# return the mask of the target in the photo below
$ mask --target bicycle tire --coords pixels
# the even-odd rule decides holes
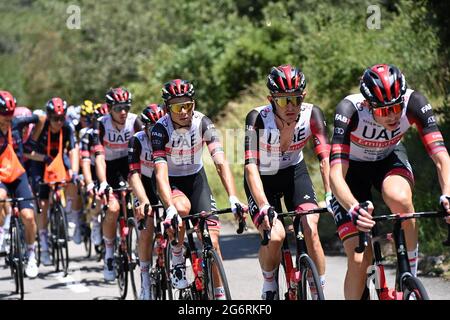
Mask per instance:
[[[413,276],[408,276],[402,279],[402,284],[403,300],[430,300],[430,299],[427,292],[422,283],[419,279]],[[413,295],[415,299],[411,299],[412,297]]]
[[[207,291],[205,297],[209,300],[216,300],[214,290],[221,281],[224,291],[226,300],[232,300],[230,291],[226,275],[225,270],[223,266],[222,260],[218,254],[213,248],[208,252],[207,257],[208,261],[206,261],[208,278],[204,280],[204,286]],[[216,283],[213,276],[213,269],[214,265],[216,268],[220,279],[219,283]]]
[[[119,289],[119,296],[122,301],[126,298],[128,291],[128,258],[127,253],[123,251],[120,242],[120,223],[117,223],[117,230],[116,249],[115,256],[117,281]]]
[[[128,222],[128,226],[129,228],[127,238],[127,244],[129,257],[129,271],[130,275],[129,276],[131,284],[131,290],[136,301],[139,299],[137,284],[137,279],[140,279],[140,271],[138,250],[139,248],[139,236],[134,219],[129,217]]]
[[[68,276],[69,259],[68,238],[69,240],[68,232],[68,228],[67,217],[62,206],[60,204],[56,204],[57,221],[58,223],[57,231],[58,253],[58,258],[64,273],[64,277]]]
[[[285,266],[284,257],[283,257],[281,262],[275,273],[276,281],[277,285],[278,297],[279,300],[289,300],[289,293],[286,276]]]
[[[317,269],[312,259],[307,255],[303,255],[299,257],[299,262],[297,265],[300,267],[301,283],[298,283],[297,288],[297,300],[313,300],[311,295],[310,286],[308,279],[308,275],[312,275],[313,281],[317,291],[317,300],[325,300],[323,291]]]
[[[23,261],[23,257],[20,239],[20,228],[15,224],[10,226],[10,232],[11,236],[10,239],[11,243],[10,247],[11,261],[11,270],[13,274],[15,285],[15,293],[20,295],[20,300],[23,300],[24,296],[24,278]]]
[[[158,260],[157,249],[158,240],[155,235],[152,242],[152,253],[150,259],[150,268],[151,285],[152,295],[155,300],[173,300],[172,292],[169,288],[168,275],[166,272],[165,263],[165,252],[163,252],[162,256],[164,260],[162,265],[160,265],[160,261]]]
[[[84,247],[85,251],[86,251],[85,258],[89,258],[91,257],[92,247],[91,233],[91,229],[89,225],[85,223],[84,222],[81,226],[82,230],[82,234]]]

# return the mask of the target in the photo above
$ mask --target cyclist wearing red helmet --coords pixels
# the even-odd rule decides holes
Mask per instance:
[[[45,118],[38,118],[38,116],[14,117],[16,113],[16,100],[9,91],[0,91],[0,159],[1,163],[0,168],[0,199],[6,199],[9,192],[10,196],[29,198],[33,197],[28,181],[28,176],[21,162],[23,154],[23,145],[22,128],[31,123],[36,123],[40,120],[44,122]],[[38,268],[36,264],[34,242],[37,228],[34,216],[35,208],[34,201],[28,200],[19,202],[20,216],[25,228],[25,241],[27,245],[26,256],[27,264],[25,270],[26,275],[31,278],[35,278],[38,274]],[[0,203],[0,221],[3,226],[6,211],[6,207],[5,203]],[[0,247],[3,242],[4,229],[0,225]]]
[[[151,132],[151,139],[154,159],[157,190],[167,214],[165,223],[171,231],[170,222],[174,217],[179,218],[178,213],[182,216],[198,213],[204,211],[208,212],[217,208],[208,183],[202,160],[203,147],[205,142],[214,162],[218,173],[229,197],[230,205],[236,214],[236,204],[242,205],[236,196],[236,190],[234,180],[223,150],[218,134],[211,120],[203,114],[195,110],[194,86],[186,80],[175,79],[168,82],[163,86],[162,94],[168,113],[159,120]],[[182,252],[182,245],[184,237],[184,227],[180,220],[180,229],[177,246],[171,248],[172,261],[171,272],[172,284],[179,289],[187,287],[185,259]],[[218,215],[214,217],[217,222],[211,223],[210,232],[213,245],[220,255]],[[215,299],[224,299],[224,288],[218,285],[215,289]]]
[[[329,172],[329,147],[324,117],[320,108],[312,104],[303,102],[306,94],[306,79],[301,70],[290,65],[283,65],[272,68],[267,79],[267,86],[270,92],[268,99],[271,104],[255,108],[249,112],[246,118],[245,157],[245,176],[244,185],[253,221],[262,236],[264,231],[271,229],[269,245],[260,247],[259,258],[264,280],[261,298],[269,300],[278,298],[276,275],[281,259],[280,252],[285,235],[284,226],[275,219],[271,227],[267,215],[269,207],[275,207],[279,196],[283,195],[287,210],[310,210],[318,207],[315,192],[301,151],[309,139],[313,137],[314,150],[319,160],[324,188],[327,194],[326,201],[328,206],[331,193],[328,176]],[[319,219],[319,214],[302,217],[308,251],[317,266],[322,286],[325,282],[325,258],[318,234],[317,226]],[[308,279],[313,296],[317,298],[313,279]]]
[[[67,102],[57,96],[47,101],[46,108],[47,119],[44,123],[36,125],[33,129],[30,137],[25,145],[26,155],[31,161],[30,170],[34,192],[39,193],[40,203],[43,212],[47,212],[49,204],[49,186],[39,186],[43,179],[49,167],[54,166],[58,161],[58,156],[61,155],[64,160],[64,168],[60,168],[67,180],[71,180],[72,183],[68,185],[67,198],[74,198],[76,194],[75,182],[77,182],[79,163],[79,150],[76,145],[75,140],[75,135],[72,126],[66,120]],[[37,217],[41,249],[41,260],[45,266],[52,264],[49,254],[48,241],[48,219],[46,214],[42,214]]]
[[[128,159],[130,175],[128,179],[133,192],[137,199],[135,213],[136,222],[144,219],[144,206],[147,204],[156,205],[159,201],[156,192],[153,171],[154,167],[153,160],[153,155],[150,138],[150,133],[156,122],[166,114],[165,106],[156,104],[150,104],[141,112],[141,119],[144,124],[144,130],[136,133],[131,139],[129,143]],[[139,261],[141,273],[141,287],[140,300],[153,300],[150,284],[149,266],[150,266],[154,224],[152,219],[147,219],[146,228],[140,232],[139,239]],[[150,211],[147,215],[151,215]]]
[[[142,123],[136,114],[129,112],[131,107],[132,99],[131,93],[124,88],[111,88],[106,94],[106,103],[109,109],[109,113],[103,116],[98,119],[98,130],[94,130],[95,167],[97,176],[100,184],[99,189],[99,195],[102,195],[109,186],[113,189],[120,188],[126,183],[129,172],[128,167],[128,143],[134,133],[142,130]],[[116,234],[116,226],[120,208],[119,203],[115,196],[111,195],[106,216],[102,224],[103,235],[105,242],[104,273],[104,277],[106,281],[114,281],[116,277],[116,273],[114,255],[114,245]]]
[[[412,124],[416,125],[426,150],[436,165],[442,192],[440,201],[449,213],[450,177],[450,160],[430,104],[421,93],[407,88],[405,78],[398,68],[392,65],[378,64],[366,69],[360,81],[360,93],[347,96],[337,106],[334,119],[334,133],[332,141],[330,178],[334,197],[332,204],[336,224],[348,258],[348,268],[344,285],[345,299],[360,299],[365,285],[366,269],[372,262],[369,252],[356,254],[354,250],[358,245],[358,231],[369,232],[375,223],[371,218],[373,210],[371,186],[380,191],[384,201],[392,213],[413,212],[412,190],[414,185],[414,176],[404,147],[401,142],[402,137]],[[418,252],[418,230],[414,220],[405,220],[402,225],[405,231],[407,251],[412,273],[416,276]],[[356,218],[356,226],[352,223]]]

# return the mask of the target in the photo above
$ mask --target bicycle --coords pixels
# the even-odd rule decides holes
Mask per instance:
[[[167,295],[167,275],[164,266],[164,249],[167,243],[166,238],[161,231],[161,215],[159,209],[163,209],[162,203],[157,205],[152,205],[152,215],[149,217],[153,218],[154,228],[154,233],[152,245],[152,254],[150,258],[150,272],[152,296],[157,300],[166,300],[166,298],[172,299],[172,297]],[[129,229],[128,236],[128,242],[129,246],[128,251],[130,256],[129,267],[132,290],[135,300],[139,298],[136,279],[140,277],[140,262],[138,250],[139,246],[139,239],[140,231],[146,229],[146,223],[150,206],[148,204],[144,209],[144,219],[137,221],[132,217],[128,217],[128,225]]]
[[[96,204],[95,188],[93,189],[94,193],[93,197],[89,196],[87,193],[82,190],[80,184],[78,184],[78,193],[82,199],[83,212],[82,219],[80,226],[81,230],[81,236],[84,246],[86,253],[85,257],[90,258],[92,250],[92,242],[91,237],[92,229],[90,223],[87,219],[89,210],[95,210]],[[94,247],[96,252],[98,253],[98,249]]]
[[[46,185],[50,186],[50,193],[49,197],[50,201],[49,206],[50,230],[49,245],[51,249],[52,262],[55,266],[55,271],[59,273],[61,267],[65,278],[68,274],[69,256],[68,240],[69,241],[67,216],[64,210],[66,202],[65,203],[64,187],[67,182],[63,180],[58,182],[40,183],[39,186]],[[38,265],[40,265],[41,250],[40,243],[38,240]]]
[[[407,254],[405,236],[401,225],[403,221],[410,219],[421,218],[441,218],[445,216],[446,212],[434,211],[428,212],[406,213],[401,214],[397,213],[386,215],[376,216],[372,218],[377,224],[381,221],[394,221],[393,239],[395,246],[397,258],[397,272],[395,282],[395,288],[390,288],[387,286],[380,243],[381,238],[375,225],[371,231],[371,244],[374,255],[372,266],[368,268],[366,285],[361,300],[375,299],[384,300],[429,300],[428,293],[420,280],[416,277],[412,275]],[[354,251],[361,254],[369,244],[368,237],[368,233],[359,232],[359,245]],[[442,243],[450,247],[450,225],[448,225],[448,239]]]
[[[119,202],[120,208],[117,226],[117,230],[115,242],[115,249],[114,256],[116,272],[116,278],[117,276],[120,297],[123,301],[126,297],[128,292],[128,273],[130,273],[130,277],[133,277],[132,282],[134,284],[134,273],[130,272],[130,254],[129,253],[130,245],[128,241],[129,228],[128,223],[128,218],[134,216],[131,195],[132,190],[126,183],[120,182],[121,188],[112,189],[112,192],[119,194]],[[106,202],[104,206],[102,215],[103,219],[108,207],[110,188],[105,190]]]
[[[180,218],[185,222],[188,241],[183,241],[183,246],[185,250],[186,264],[191,269],[186,273],[190,276],[188,280],[190,284],[187,288],[178,290],[178,300],[215,300],[214,288],[221,286],[224,288],[225,298],[231,301],[231,295],[221,257],[219,255],[213,247],[208,227],[208,221],[213,224],[217,222],[208,218],[214,215],[218,215],[232,212],[231,208],[226,209],[199,213]],[[178,221],[174,218],[172,221],[172,225],[175,231],[175,237],[165,249],[165,261],[166,275],[170,275],[171,259],[170,247],[177,245],[178,227]],[[195,229],[192,224],[192,219],[198,219],[198,233],[202,246],[202,251],[200,255],[195,243],[193,235]],[[246,225],[242,208],[238,205],[239,225],[237,232],[239,235],[246,229]],[[173,287],[170,276],[167,276],[169,297],[176,297]],[[217,271],[218,279],[214,277],[213,270]]]
[[[9,232],[9,249],[7,250],[5,259],[6,263],[10,267],[11,275],[14,280],[15,286],[15,293],[20,295],[20,300],[24,300],[24,264],[26,248],[24,234],[24,227],[19,217],[19,210],[18,206],[19,202],[23,201],[36,200],[33,196],[32,198],[9,198],[0,200],[0,203],[10,203],[11,207],[11,214]]]
[[[287,300],[313,300],[313,295],[308,281],[308,277],[312,277],[317,295],[317,300],[325,300],[323,291],[316,265],[308,255],[303,229],[301,221],[301,217],[311,214],[318,214],[328,212],[327,208],[318,208],[304,211],[291,211],[283,213],[277,213],[277,219],[285,226],[285,217],[294,217],[293,221],[294,233],[296,241],[296,251],[295,268],[293,264],[293,259],[288,242],[288,235],[286,234],[281,250],[281,267],[276,274],[276,280],[278,288],[278,296],[283,297]],[[270,230],[264,230],[261,245],[266,246],[270,239]],[[272,206],[268,211],[270,225],[272,225],[274,216],[274,209]],[[281,210],[281,204],[278,197],[277,207]]]

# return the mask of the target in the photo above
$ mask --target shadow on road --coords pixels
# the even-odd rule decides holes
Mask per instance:
[[[222,254],[224,260],[230,260],[246,258],[258,258],[259,243],[260,239],[259,234],[251,233],[244,233],[241,235],[234,234],[232,235],[220,235],[220,246]]]

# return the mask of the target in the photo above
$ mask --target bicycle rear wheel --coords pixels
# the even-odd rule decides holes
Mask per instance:
[[[217,252],[212,248],[208,253],[207,269],[207,273],[208,277],[204,282],[207,292],[207,296],[206,296],[208,300],[216,300],[215,293],[215,288],[219,287],[223,287],[226,300],[232,300],[231,295],[225,272],[222,261],[220,257]],[[216,277],[214,277],[214,270],[216,270]]]
[[[134,218],[128,218],[128,226],[129,228],[127,238],[128,253],[130,258],[129,261],[129,274],[131,285],[131,290],[136,301],[139,299],[138,289],[141,287],[138,284],[140,277],[140,269],[138,249],[139,247],[139,237]]]
[[[88,224],[83,222],[81,225],[82,239],[84,246],[85,252],[86,252],[85,256],[86,258],[90,258],[92,249],[91,232],[91,229],[89,225]]]
[[[23,300],[24,294],[24,277],[22,248],[21,241],[20,229],[14,222],[10,227],[10,235],[11,235],[10,239],[11,243],[10,250],[10,264],[12,275],[14,279],[15,285],[15,293],[20,294],[20,299]]]
[[[408,276],[408,277],[403,278],[402,282],[403,300],[430,300],[430,299],[426,290],[421,282],[418,278],[412,276]]]
[[[62,270],[64,273],[64,277],[66,277],[68,273],[69,260],[68,241],[68,229],[67,218],[65,213],[60,203],[55,205],[56,208],[55,213],[57,217],[56,222],[57,220],[57,236],[56,240],[58,244],[57,247],[58,252],[57,257],[58,255],[59,262],[61,262]]]
[[[314,300],[313,293],[311,289],[311,285],[308,280],[309,277],[312,280],[313,290],[315,289],[317,297],[317,300],[325,300],[323,291],[317,269],[313,261],[310,257],[306,255],[300,256],[298,266],[300,266],[301,276],[301,283],[298,284],[297,288],[297,300]]]

